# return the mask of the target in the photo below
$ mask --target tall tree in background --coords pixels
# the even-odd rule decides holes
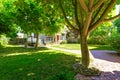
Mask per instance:
[[[52,3],[51,5],[50,2],[48,5],[48,2],[40,0],[39,1],[33,0],[23,0],[21,1],[17,0],[15,3],[17,7],[17,12],[18,10],[17,15],[18,13],[16,20],[17,23],[21,28],[22,29],[27,33],[31,32],[36,34],[36,41],[35,48],[39,47],[38,46],[39,40],[39,35],[40,33],[47,34],[53,34],[59,31],[60,29],[60,27],[58,27],[59,17],[56,17],[56,14]]]
[[[40,3],[37,3],[33,0],[23,0],[21,1],[17,0],[15,3],[17,7],[16,6],[17,11],[16,15],[17,14],[16,22],[21,28],[24,32],[26,34],[31,33],[31,32],[36,34],[36,41],[35,48],[37,48],[38,47],[39,37],[38,37],[40,32],[42,32],[43,24],[42,22],[43,20],[42,16],[43,10]],[[25,42],[25,47],[27,47],[27,37],[26,35]]]
[[[110,21],[118,17],[120,17],[120,15],[113,16],[112,15],[109,19],[108,14],[110,11],[114,6],[117,1],[118,0],[58,0],[59,4],[60,7],[65,19],[67,24],[68,24],[68,28],[73,30],[73,31],[79,35],[80,35],[81,42],[81,46],[82,60],[82,64],[87,67],[89,66],[90,61],[89,56],[89,52],[87,42],[87,37],[89,33],[90,35],[90,31],[91,32],[97,27],[104,22]]]
[[[61,21],[60,17],[58,17],[56,10],[55,10],[53,2],[51,4],[51,1],[35,0],[0,0],[0,33],[7,33],[7,34],[11,32],[16,32],[17,28],[16,27],[20,26],[24,33],[28,34],[29,33],[33,33],[37,34],[37,38],[36,40],[37,44],[35,46],[37,49],[38,45],[38,41],[39,41],[38,39],[39,33],[47,34],[49,35],[54,34],[59,31],[60,31],[61,26],[60,21]],[[25,47],[27,47],[27,41],[26,39],[26,43]]]

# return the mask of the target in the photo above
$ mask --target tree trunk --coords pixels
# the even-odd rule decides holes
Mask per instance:
[[[120,47],[118,50],[118,55],[120,55]]]
[[[82,60],[82,64],[87,67],[89,66],[90,60],[88,47],[87,40],[87,36],[81,36],[83,35],[80,36],[81,40],[81,48]]]
[[[37,31],[36,35],[36,39],[35,48],[38,48],[39,40],[39,33]]]
[[[25,42],[24,47],[27,48],[28,44],[28,40],[27,42],[28,36],[26,36],[28,35],[24,36]]]

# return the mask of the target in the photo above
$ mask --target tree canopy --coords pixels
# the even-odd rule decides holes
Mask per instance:
[[[54,4],[48,1],[36,0],[21,0],[23,1],[15,0],[1,0],[0,2],[1,6],[0,11],[0,15],[1,33],[2,31],[7,32],[11,30],[9,29],[13,29],[11,28],[13,27],[8,25],[16,24],[21,27],[24,32],[33,32],[35,33],[36,31],[42,33],[53,34],[59,31],[61,27],[60,21],[61,23],[61,18],[57,15],[58,13],[56,9],[55,11]]]

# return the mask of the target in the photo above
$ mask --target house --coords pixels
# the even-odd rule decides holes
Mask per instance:
[[[65,27],[61,32],[57,33],[53,36],[48,35],[44,34],[39,34],[39,44],[42,45],[51,43],[60,44],[61,42],[66,40],[67,30],[69,30]],[[27,42],[31,44],[32,42],[32,44],[36,43],[36,34],[34,33],[32,33],[29,35],[22,33],[19,31],[17,34],[18,38],[17,36],[18,40],[18,44],[21,38],[22,39],[23,39],[24,42],[24,39],[28,37],[27,41],[29,41]],[[22,41],[22,43],[23,43],[23,42]]]
[[[61,42],[65,40],[66,40],[66,32],[61,32],[63,33],[58,33],[53,36],[48,36],[44,34],[40,34],[39,37],[39,44],[41,45],[53,43],[57,44],[61,44],[59,43]],[[29,44],[30,43],[36,43],[36,34],[32,33],[31,36],[29,36],[27,40]]]
[[[39,44],[41,45],[55,43],[56,44],[60,44],[61,42],[66,40],[66,37],[67,33],[66,29],[63,29],[61,32],[57,33],[53,36],[43,34],[39,34]],[[32,33],[28,38],[28,40],[27,38],[28,43],[34,43],[32,44],[36,43],[36,34]]]

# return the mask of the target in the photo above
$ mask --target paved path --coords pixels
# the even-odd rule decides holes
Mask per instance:
[[[91,55],[92,53],[91,57],[94,58],[94,63],[97,68],[102,71],[103,71],[101,75],[99,77],[95,77],[83,79],[79,78],[80,77],[79,73],[76,77],[78,77],[78,79],[76,80],[120,80],[120,56],[117,55],[115,51],[105,50],[91,50]],[[69,50],[57,48],[49,47],[47,48],[57,49],[55,50],[60,50],[64,51],[71,52],[78,54],[80,54],[80,51],[78,50]]]
[[[92,50],[91,52],[94,58],[95,58],[94,62],[96,65],[96,67],[102,71],[103,71],[101,75],[98,77],[92,77],[92,80],[120,80],[120,56],[117,55],[115,51],[103,50]]]

